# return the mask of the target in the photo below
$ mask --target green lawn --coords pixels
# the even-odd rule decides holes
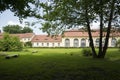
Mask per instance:
[[[82,56],[81,51],[81,49],[77,48],[76,49],[70,48],[72,49],[56,48],[30,48],[29,49],[25,49],[21,52],[7,52],[7,54],[19,54],[19,57],[17,58],[7,59],[6,60],[4,56],[0,56],[0,80],[120,80],[120,52],[117,50],[119,49],[112,48],[108,50],[107,54],[105,59],[93,59],[90,57],[86,57]],[[35,51],[39,51],[36,53],[31,53]]]

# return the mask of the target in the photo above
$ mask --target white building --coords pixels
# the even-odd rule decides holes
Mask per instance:
[[[63,35],[55,37],[53,37],[45,35],[36,35],[32,40],[33,47],[87,47],[91,46],[89,44],[89,39],[88,32],[76,30],[71,30],[69,31],[65,31]],[[108,47],[114,47],[116,46],[116,42],[120,39],[120,33],[114,34],[112,34],[114,33],[110,34],[109,42],[108,43]],[[97,31],[93,32],[92,31],[93,40],[95,47],[98,47],[99,45],[99,32]],[[104,34],[103,39],[103,43],[104,45],[105,37],[106,33],[104,31],[103,36]]]
[[[20,34],[10,34],[13,36],[17,36],[20,40],[20,41],[24,43],[27,42],[32,41],[33,37],[34,39],[35,34],[33,33],[22,33]]]
[[[32,40],[35,35],[34,33],[23,33],[19,34],[10,34],[11,36],[15,36],[19,38],[21,42],[25,43],[26,42],[32,41]],[[0,33],[0,39],[4,38],[3,37],[3,33]]]
[[[70,31],[65,31],[63,35],[55,36],[54,37],[46,35],[36,35],[33,33],[16,34],[11,34],[11,35],[19,37],[21,42],[25,43],[26,42],[31,41],[32,43],[32,47],[87,47],[91,46],[89,44],[89,37],[88,32],[77,30],[68,30]],[[111,33],[110,36],[108,44],[108,47],[114,47],[116,46],[116,42],[120,39],[120,33]],[[93,40],[95,47],[98,47],[99,45],[99,31],[94,31],[93,33],[92,31]],[[103,43],[104,45],[105,37],[106,33],[104,31],[103,36]],[[2,33],[0,33],[0,40],[2,37]]]
[[[55,37],[54,35],[54,37],[46,35],[35,35],[35,36],[32,40],[32,46],[35,47],[61,47],[61,44],[62,40],[61,36],[57,36]]]

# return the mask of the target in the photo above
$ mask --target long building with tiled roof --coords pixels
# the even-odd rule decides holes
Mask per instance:
[[[33,47],[87,47],[91,46],[89,44],[89,37],[88,32],[86,32],[82,30],[68,30],[70,31],[65,31],[64,34],[55,38],[54,37],[52,38],[51,36],[43,35],[36,35],[32,40]],[[116,42],[120,39],[120,33],[111,33],[110,36],[108,44],[109,47],[114,47],[116,46]],[[100,34],[98,30],[96,31],[94,31],[92,32],[93,40],[95,47],[98,47],[99,45],[99,36]],[[106,32],[104,32],[103,35],[103,45],[105,41]]]
[[[35,35],[35,36],[32,40],[33,47],[61,47],[60,44],[62,41],[62,37],[60,36],[55,36],[41,35]]]
[[[19,37],[20,41],[24,43],[29,41],[32,42],[32,47],[87,47],[91,46],[89,44],[89,37],[88,32],[86,32],[82,30],[68,30],[70,31],[65,31],[63,35],[56,36],[40,35],[36,35],[33,33],[16,34],[11,34],[11,35]],[[114,32],[110,34],[109,42],[108,43],[108,47],[114,47],[116,46],[116,42],[120,39],[120,32]],[[98,47],[99,45],[99,36],[100,34],[98,30],[96,31],[94,31],[92,32],[93,40],[95,47]],[[106,32],[104,32],[103,35],[103,45],[105,41]],[[0,40],[2,37],[2,33],[0,33]]]

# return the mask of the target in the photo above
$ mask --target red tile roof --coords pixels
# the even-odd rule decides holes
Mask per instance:
[[[61,42],[62,40],[62,38],[63,37],[59,36],[54,37],[56,36],[52,37],[47,35],[35,35],[35,36],[32,40],[32,42]]]
[[[20,38],[20,39],[23,38],[30,38],[34,35],[36,34],[32,33],[23,33],[21,34],[11,34],[12,36],[16,36]]]
[[[12,36],[16,36],[21,39],[24,38],[30,38],[34,35],[36,34],[33,33],[23,33],[19,34],[9,34]],[[1,32],[0,36],[0,40],[3,36],[3,35]]]
[[[63,35],[65,37],[88,37],[88,35],[89,37],[88,32],[76,30],[71,30],[69,31],[65,31]],[[94,37],[98,37],[99,35],[99,31],[95,31],[93,32],[92,33],[93,38]],[[120,38],[120,32],[116,33],[111,33],[110,36],[119,36]],[[103,32],[103,36],[107,35],[106,34],[106,32]]]
[[[88,37],[88,32],[83,31],[79,31],[75,30],[76,31],[73,30],[71,31],[65,31],[63,35],[65,37]],[[92,35],[95,36],[99,36],[99,33],[97,32],[93,32]]]

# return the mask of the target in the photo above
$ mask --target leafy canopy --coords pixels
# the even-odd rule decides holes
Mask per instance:
[[[90,46],[92,50],[93,57],[96,58],[104,58],[105,55],[108,47],[108,43],[111,31],[111,27],[113,26],[120,27],[120,0],[51,0],[47,3],[41,3],[40,6],[42,6],[44,12],[43,16],[42,16],[45,21],[44,21],[42,29],[50,34],[54,34],[52,33],[62,31],[71,28],[75,28],[79,29],[78,25],[79,26],[84,26],[88,32],[90,42]],[[100,30],[99,41],[99,49],[98,54],[96,53],[92,36],[91,29],[91,24],[95,22],[98,22],[100,24],[99,28]],[[103,36],[103,32],[104,26],[106,27],[105,43],[103,46],[102,42]]]
[[[34,31],[29,27],[22,27],[18,25],[8,25],[4,27],[3,26],[3,31],[11,34],[24,33],[32,33]]]
[[[6,32],[1,40],[0,38],[0,51],[20,51],[24,48],[23,47],[22,43],[21,43],[19,38],[14,36],[11,36],[7,33]]]
[[[11,10],[9,11],[14,12],[14,15],[19,17],[20,18],[26,18],[28,16],[34,16],[35,15],[36,7],[37,9],[37,4],[39,0],[0,0],[0,11],[1,13],[6,10]]]
[[[99,18],[101,14],[102,11],[103,16],[103,21],[101,22],[105,23],[102,25],[106,27],[109,20],[110,13],[112,0],[102,0],[102,2],[100,2],[101,0],[97,1],[99,0],[50,0],[50,1],[45,3],[41,3],[40,6],[42,6],[44,12],[42,16],[42,17],[45,21],[45,22],[41,24],[46,24],[45,25],[45,26],[43,25],[43,28],[42,29],[47,31],[50,27],[50,29],[56,28],[57,30],[58,26],[60,30],[61,29],[77,28],[79,26],[85,26],[85,27],[87,26],[86,17],[86,9],[87,11],[88,16],[87,14],[87,16],[91,25],[92,23],[96,22],[100,22],[100,18]],[[120,26],[119,24],[120,20],[119,21],[120,15],[119,17],[120,13],[120,0],[115,0],[114,13],[112,23],[112,25],[116,26]],[[51,26],[47,27],[46,26],[48,23],[52,25],[58,25],[55,27]],[[60,28],[59,25],[60,26],[61,26]],[[102,7],[102,10],[101,9]]]

